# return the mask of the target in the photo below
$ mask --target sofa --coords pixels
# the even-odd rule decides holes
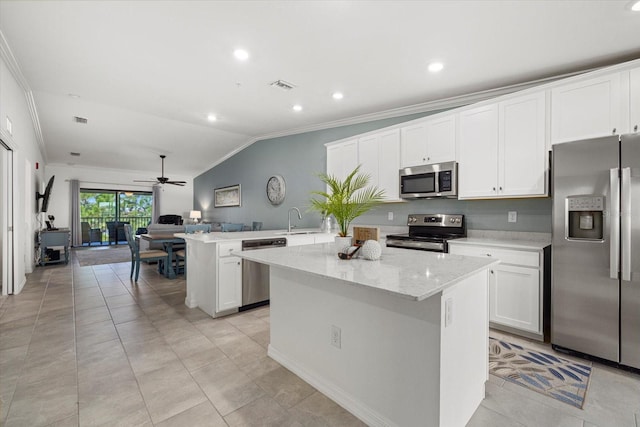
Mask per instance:
[[[185,233],[185,225],[165,224],[151,224],[147,226],[147,234],[153,235],[154,234],[164,234]],[[139,239],[139,246],[140,250],[153,250],[158,249],[163,250],[163,245],[160,243],[152,243],[143,239]],[[178,250],[184,248],[184,244],[174,244],[173,246],[174,250]]]

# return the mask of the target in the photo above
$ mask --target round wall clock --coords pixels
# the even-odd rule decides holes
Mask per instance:
[[[279,175],[274,175],[268,179],[266,189],[267,196],[269,200],[272,205],[277,205],[281,204],[284,200],[285,196],[285,182],[283,177]]]

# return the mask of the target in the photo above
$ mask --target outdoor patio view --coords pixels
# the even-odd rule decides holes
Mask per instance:
[[[83,244],[100,243],[98,244],[124,243],[122,224],[127,223],[131,224],[133,230],[143,231],[152,220],[152,194],[148,192],[136,192],[108,190],[80,190],[80,215],[83,226]]]

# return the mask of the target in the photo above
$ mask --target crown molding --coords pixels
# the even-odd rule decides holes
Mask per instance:
[[[199,176],[232,157],[236,154],[258,141],[293,135],[351,125],[427,112],[437,112],[455,108],[483,101],[559,80],[592,71],[600,68],[594,68],[545,78],[501,87],[428,102],[371,113],[338,120],[280,131],[253,137],[244,144],[230,152],[196,175]]]
[[[31,117],[35,135],[44,163],[46,164],[47,158],[45,145],[40,123],[32,91],[24,75],[21,70],[19,65],[1,30],[0,31],[0,56],[24,93],[26,102],[30,117]]]

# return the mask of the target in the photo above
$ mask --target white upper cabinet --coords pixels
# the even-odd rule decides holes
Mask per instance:
[[[499,103],[499,142],[498,153],[499,159],[498,174],[498,192],[500,196],[508,197],[529,196],[543,196],[547,193],[546,183],[547,167],[546,169],[545,104],[546,98],[545,91],[504,101]]]
[[[630,71],[630,128],[630,132],[640,132],[640,68],[637,68]]]
[[[625,132],[625,120],[622,120],[621,113],[622,100],[621,95],[621,72],[560,86],[551,90],[551,142],[554,144],[576,140],[605,136]]]
[[[393,129],[388,131],[366,136],[359,139],[358,144],[358,160],[361,167],[361,172],[371,175],[370,185],[374,185],[385,191],[385,199],[389,201],[399,199],[399,179],[400,157],[400,129]]]
[[[461,112],[459,134],[459,199],[485,198],[542,196],[546,195],[545,104],[545,92],[540,92]]]
[[[358,163],[358,142],[357,138],[352,140],[349,140],[327,146],[327,174],[335,176],[339,179],[343,179],[357,167]]]
[[[459,146],[458,191],[459,199],[497,197],[498,163],[498,104],[492,104],[476,108],[462,111],[459,117]]]
[[[453,161],[456,159],[455,153],[456,141],[456,115],[449,115],[428,120],[412,125],[401,128],[401,146],[400,150],[401,154],[401,167],[408,167],[426,164]]]

